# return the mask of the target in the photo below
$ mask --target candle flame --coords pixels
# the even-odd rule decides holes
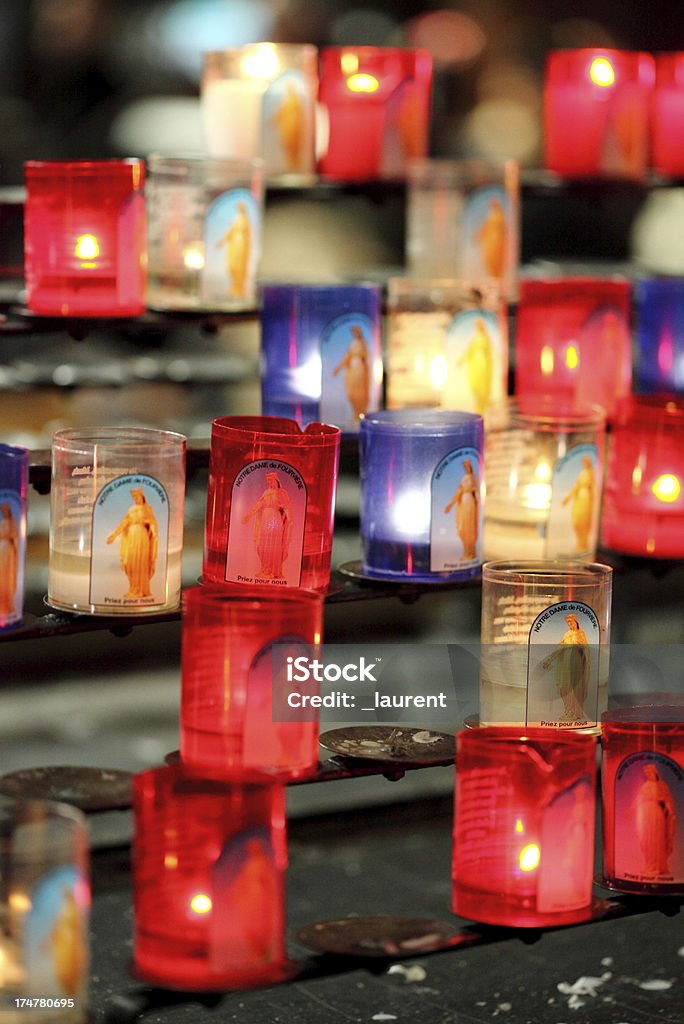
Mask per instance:
[[[22,914],[26,913],[32,909],[32,902],[30,898],[26,893],[20,892],[14,892],[9,895],[8,902],[11,910],[17,913]]]
[[[441,389],[444,385],[446,381],[448,372],[448,367],[446,358],[442,355],[437,355],[431,359],[429,367],[429,374],[431,386],[437,390]]]
[[[539,865],[541,857],[540,848],[538,844],[534,843],[530,843],[523,847],[519,854],[519,865],[521,870],[527,872],[535,870]]]
[[[264,44],[251,50],[242,57],[240,64],[241,73],[247,77],[261,79],[274,79],[280,71],[280,63],[276,49],[273,44]]]
[[[554,356],[553,349],[548,345],[544,345],[541,350],[540,357],[540,363],[541,371],[544,376],[549,376],[553,373],[554,367]]]
[[[206,894],[200,893],[192,897],[190,904],[191,910],[198,915],[202,915],[211,911],[212,907],[212,900]]]
[[[77,236],[74,250],[74,254],[77,259],[90,261],[97,258],[100,254],[100,248],[98,240],[96,236],[90,233]]]
[[[347,87],[351,92],[362,93],[372,93],[377,91],[380,86],[380,82],[375,76],[365,73],[355,73],[347,78]]]
[[[524,832],[524,825],[521,819],[516,819],[514,827],[516,833],[520,833]]]
[[[341,68],[344,74],[351,75],[358,71],[359,63],[358,54],[347,52],[341,55]]]
[[[203,248],[201,243],[196,243],[187,247],[183,253],[183,262],[185,267],[190,270],[200,270],[204,268],[205,262]]]
[[[681,484],[678,478],[674,474],[666,473],[659,476],[652,485],[652,492],[658,500],[664,503],[673,503],[680,497],[681,491]]]
[[[393,503],[391,512],[392,524],[396,533],[415,537],[429,529],[430,521],[430,497],[418,489],[406,491],[400,494]]]
[[[608,88],[612,86],[615,82],[615,72],[613,66],[609,60],[603,57],[598,57],[593,60],[590,66],[589,72],[589,76],[592,82],[599,87]]]
[[[574,370],[578,368],[580,360],[578,348],[574,344],[570,344],[566,349],[565,358],[566,365],[570,370]]]

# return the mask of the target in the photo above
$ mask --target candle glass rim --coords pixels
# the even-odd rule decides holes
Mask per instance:
[[[414,54],[423,57],[428,57],[432,62],[432,54],[430,50],[424,47],[402,46],[381,46],[370,44],[353,44],[349,45],[329,45],[320,48],[321,59],[325,60],[326,55],[334,56],[346,53],[363,56],[378,55]]]
[[[24,172],[27,177],[44,176],[48,177],[61,175],[65,177],[73,175],[103,175],[109,174],[128,177],[133,169],[137,168],[144,172],[146,162],[141,158],[129,157],[127,158],[108,158],[99,160],[85,159],[31,160],[24,162]]]
[[[669,732],[673,726],[679,726],[684,738],[684,703],[669,703],[647,704],[643,703],[606,711],[601,715],[602,731],[607,732],[619,732],[634,733],[642,731],[644,727],[651,729],[656,732],[664,731]],[[671,698],[682,695],[671,694]],[[671,714],[679,717],[665,717]]]
[[[465,433],[482,426],[483,419],[480,414],[457,410],[447,410],[427,408],[410,409],[384,410],[363,414],[359,421],[360,434],[382,434],[409,435],[413,433],[423,436],[433,437],[452,436]]]
[[[30,455],[30,450],[24,447],[12,445],[5,443],[0,443],[0,459],[15,459],[19,462],[28,462]]]
[[[507,396],[490,404],[484,416],[486,430],[503,431],[522,428],[541,432],[552,431],[572,432],[592,429],[600,431],[605,429],[607,417],[606,410],[598,404],[569,401],[565,401],[559,396],[532,393],[528,395],[519,395]],[[499,417],[507,413],[507,419],[502,421]],[[521,406],[530,411],[521,411]]]
[[[182,761],[178,760],[167,761],[163,764],[152,766],[133,775],[132,782],[134,800],[138,797],[147,781],[151,779],[158,790],[163,786],[172,787],[174,791],[182,794],[198,794],[208,797],[226,798],[237,789],[249,793],[267,790],[277,797],[277,790],[284,790],[283,784],[275,779],[271,780],[266,776],[258,782],[245,781],[239,778],[231,779],[223,779],[205,778],[185,772]],[[166,813],[168,805],[166,803],[163,807],[155,809],[155,816]]]
[[[265,40],[256,42],[245,43],[238,46],[203,50],[202,55],[203,64],[205,68],[210,61],[229,56],[238,55],[242,56],[249,51],[257,51],[265,47],[272,47],[284,55],[294,56],[303,55],[309,58],[317,59],[319,51],[318,47],[310,43],[283,43]]]
[[[422,157],[408,160],[406,171],[408,185],[414,187],[438,187],[446,185],[454,187],[477,184],[500,184],[503,178],[503,184],[509,188],[519,188],[520,162],[512,158],[480,158],[472,157],[459,159],[446,157]]]
[[[203,153],[190,153],[170,154],[151,152],[146,159],[149,171],[157,171],[161,169],[169,169],[173,166],[185,166],[193,168],[204,167],[229,170],[234,173],[241,172],[243,176],[255,171],[262,172],[264,165],[264,160],[260,157],[254,157],[246,159],[227,157],[214,156]]]
[[[3,822],[10,825],[50,819],[59,820],[79,826],[85,830],[87,829],[87,819],[85,813],[75,806],[64,801],[37,797],[7,796],[0,794],[0,844],[3,840]]]
[[[149,452],[160,455],[166,450],[175,454],[183,452],[187,446],[187,437],[180,433],[163,429],[140,427],[103,427],[86,428],[63,428],[54,432],[52,436],[52,448],[65,451],[90,455],[97,446],[104,445],[109,450],[118,450],[123,449],[133,452]]]
[[[572,747],[578,750],[597,746],[598,737],[594,734],[565,729],[546,728],[538,726],[531,727],[511,725],[502,726],[490,725],[473,729],[465,728],[456,732],[457,754],[464,748],[482,745],[490,752],[496,742],[508,747],[518,744],[545,744],[551,747],[563,746]]]
[[[419,297],[423,294],[439,289],[450,291],[466,301],[478,297],[471,294],[479,292],[481,301],[499,302],[505,298],[500,280],[493,278],[489,278],[479,281],[474,279],[439,277],[434,278],[393,275],[388,278],[387,283],[388,304],[395,298],[403,297],[407,295],[411,297]],[[435,304],[440,300],[430,300]],[[430,298],[429,294],[425,297]]]
[[[184,613],[190,605],[195,606],[209,605],[216,607],[235,605],[244,605],[246,610],[255,610],[262,607],[285,603],[295,606],[323,607],[324,594],[305,588],[274,588],[268,585],[257,585],[202,583],[183,590],[182,599]]]
[[[258,439],[268,442],[299,446],[305,445],[334,447],[339,445],[342,431],[338,426],[317,422],[311,422],[303,430],[296,421],[285,417],[236,415],[215,418],[212,422],[212,439],[227,441],[232,439],[249,441],[253,443]],[[295,428],[290,430],[276,429],[278,424],[286,423]]]
[[[537,559],[523,560],[509,560],[485,561],[482,567],[483,586],[486,582],[503,584],[547,587],[551,586],[594,589],[598,586],[609,586],[612,580],[613,568],[605,563],[588,562],[572,559],[543,560]]]
[[[624,275],[618,273],[599,277],[589,275],[551,275],[547,277],[520,277],[519,283],[520,293],[518,303],[518,309],[531,296],[524,294],[547,290],[551,292],[557,291],[567,293],[568,298],[576,294],[580,297],[586,297],[587,290],[591,288],[602,289],[624,293],[628,297],[633,282]]]
[[[365,293],[374,293],[379,297],[381,293],[381,286],[374,282],[355,281],[354,283],[334,282],[311,282],[299,283],[286,280],[282,281],[267,281],[261,280],[258,288],[263,295],[264,291],[277,289],[290,292],[294,295],[301,294],[305,295],[312,294],[318,294],[328,291],[338,293],[344,291],[357,291]]]
[[[649,394],[629,394],[618,401],[613,419],[615,428],[624,429],[643,422],[651,424],[668,424],[674,427],[684,425],[684,395],[672,392],[661,392]],[[647,434],[647,441],[656,439]]]

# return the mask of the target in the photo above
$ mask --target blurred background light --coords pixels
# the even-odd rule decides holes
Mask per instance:
[[[386,13],[368,8],[359,7],[338,14],[332,18],[329,31],[329,44],[338,46],[351,45],[388,45],[390,38],[397,27],[397,20]]]
[[[485,32],[475,20],[462,12],[446,10],[439,10],[411,19],[404,28],[408,45],[427,49],[431,53],[436,67],[456,66],[470,64],[480,56],[485,46],[486,40]]]

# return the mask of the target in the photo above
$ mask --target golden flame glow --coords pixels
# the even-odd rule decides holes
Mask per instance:
[[[200,893],[192,897],[190,904],[190,906],[193,912],[199,915],[205,914],[211,911],[212,907],[212,900],[206,894]]]
[[[516,819],[514,827],[516,833],[524,833],[524,825],[521,819]]]
[[[539,865],[541,857],[539,844],[531,843],[524,846],[519,853],[519,866],[522,871],[534,871]]]
[[[541,350],[540,357],[540,364],[542,375],[549,376],[553,373],[554,367],[554,352],[550,345],[544,345]]]
[[[81,260],[92,260],[97,258],[100,254],[100,248],[98,240],[96,236],[92,234],[84,234],[77,237],[74,249],[74,255]]]
[[[365,73],[355,73],[347,78],[347,86],[350,91],[358,93],[372,93],[377,91],[380,86],[380,82],[375,76]]]
[[[579,352],[576,346],[571,344],[566,348],[565,357],[566,366],[571,370],[577,369],[580,361]]]
[[[359,63],[359,59],[357,54],[349,52],[346,52],[341,55],[341,60],[340,62],[343,73],[347,75],[351,75],[358,71]]]
[[[264,44],[252,49],[243,56],[240,63],[241,73],[246,77],[258,79],[271,79],[276,77],[280,70],[280,62],[276,48],[273,44]]]
[[[190,270],[200,270],[204,268],[205,262],[203,247],[201,243],[193,243],[184,250],[183,255],[183,262],[185,267]]]
[[[8,902],[11,910],[18,913],[26,913],[32,909],[32,901],[26,893],[20,892],[13,892],[9,894]]]
[[[168,869],[173,869],[177,868],[178,864],[178,859],[177,855],[171,853],[167,853],[164,858],[164,866]]]
[[[659,476],[652,485],[652,492],[659,501],[666,503],[671,503],[677,501],[681,493],[681,483],[676,475],[668,473]]]
[[[609,60],[604,57],[597,57],[592,61],[589,71],[589,76],[591,80],[595,85],[606,88],[611,87],[615,82],[615,72],[613,66]]]
[[[552,468],[550,463],[547,459],[541,458],[537,463],[534,473],[535,479],[541,482],[547,483],[551,481],[552,475]]]
[[[446,357],[442,355],[437,355],[430,360],[429,369],[429,374],[431,386],[436,390],[443,388],[447,378],[448,368]]]

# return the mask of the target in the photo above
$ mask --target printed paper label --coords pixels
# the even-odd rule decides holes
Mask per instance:
[[[309,150],[312,134],[312,118],[313,100],[309,92],[308,84],[301,72],[288,70],[273,81],[264,94],[262,110],[263,138],[263,156],[270,173],[295,174],[310,171],[311,154]]]
[[[84,997],[88,961],[87,913],[89,899],[87,885],[72,866],[62,866],[40,878],[25,897],[29,908],[23,927],[23,947],[24,965],[27,971],[26,984],[21,993],[29,996],[67,997],[77,1000]]]
[[[111,480],[98,494],[93,506],[92,521],[92,547],[90,577],[90,603],[97,605],[125,606],[148,605],[163,605],[167,599],[167,578],[169,503],[167,492],[161,483],[153,477],[142,474],[127,474]]]
[[[247,464],[237,475],[232,487],[225,579],[232,582],[299,587],[302,568],[304,530],[307,505],[307,489],[301,474],[289,464],[275,460],[261,460]]]
[[[477,309],[462,311],[454,316],[446,332],[446,377],[442,404],[445,409],[456,409],[483,414],[491,402],[501,400],[506,394],[506,380],[508,364],[507,339],[503,337],[499,321],[496,315],[490,311]]]
[[[473,567],[481,563],[482,512],[480,455],[475,448],[464,447],[452,451],[440,461],[433,474],[431,490],[430,572],[452,572]]]
[[[615,777],[614,806],[615,876],[626,881],[681,885],[684,881],[684,769],[671,758],[656,751],[640,751],[629,755],[621,763]]]
[[[594,826],[595,803],[589,779],[581,778],[575,784],[559,793],[543,811],[540,841],[540,858],[537,891],[537,909],[539,913],[554,913],[578,910],[590,904],[593,878]]]
[[[20,496],[16,491],[8,488],[0,490],[0,623],[7,625],[20,621],[22,614],[24,583],[25,546],[25,531],[23,527],[22,504]]]
[[[204,265],[201,277],[201,296],[204,303],[224,303],[229,300],[247,303],[254,297],[256,273],[260,252],[260,210],[257,202],[249,189],[233,189],[218,196],[207,208],[204,223]]]
[[[296,636],[275,637],[256,654],[249,669],[246,689],[242,749],[242,758],[244,766],[269,770],[295,770],[309,764],[312,756],[312,726],[300,720],[286,700],[289,693],[317,694],[320,690],[317,683],[298,684],[287,680],[287,658],[309,657],[312,648],[303,638]],[[280,645],[277,663],[273,658],[273,645]],[[279,711],[274,716],[274,705]]]
[[[525,724],[561,728],[590,728],[598,724],[598,696],[601,651],[599,622],[593,610],[585,604],[569,601],[552,605],[537,615],[530,630],[528,648],[528,669]]]
[[[343,429],[358,429],[358,420],[365,412],[378,410],[380,399],[380,374],[375,371],[381,360],[379,334],[368,315],[357,313],[349,313],[336,318],[321,333],[322,385],[320,417],[323,422],[332,423]]]
[[[497,184],[476,189],[468,197],[464,205],[462,215],[462,238],[464,247],[463,262],[467,279],[474,280],[485,278],[502,279],[507,272],[508,249],[513,233],[510,205],[505,189]]]
[[[590,558],[595,550],[598,526],[600,486],[597,480],[598,449],[595,445],[586,443],[574,446],[553,467],[551,483],[551,500],[546,533],[546,558]]]

